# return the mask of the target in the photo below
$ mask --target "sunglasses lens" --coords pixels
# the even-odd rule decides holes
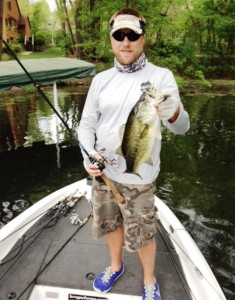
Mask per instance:
[[[133,31],[131,31],[127,33],[120,31],[115,31],[112,36],[113,36],[114,39],[118,41],[122,41],[127,37],[129,41],[132,41],[130,42],[136,41],[140,38],[141,34],[138,34]]]
[[[125,37],[125,33],[120,31],[115,31],[112,36],[113,36],[114,39],[118,41],[123,41]]]
[[[129,32],[126,34],[126,35],[130,42],[131,41],[136,41],[140,38],[141,34],[138,34],[133,31]]]

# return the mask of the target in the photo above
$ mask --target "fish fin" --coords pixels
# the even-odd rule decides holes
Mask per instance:
[[[123,172],[123,174],[127,173],[128,174],[132,174],[137,176],[142,180],[143,180],[142,176],[140,174],[126,170],[127,171]]]
[[[153,165],[152,159],[150,157],[145,161],[144,162],[144,163],[149,165]]]
[[[142,180],[143,180],[143,179],[140,174],[136,173],[132,173],[137,176]]]
[[[159,139],[160,140],[162,139],[161,128],[161,123],[159,115],[157,114],[156,118],[158,119],[156,123],[155,133],[155,137]]]
[[[137,169],[141,166],[140,165],[144,163],[145,164],[152,166],[153,165],[153,161],[152,161],[151,157],[147,157],[147,158],[142,160],[141,158],[141,162],[140,160],[139,165],[135,167],[137,171]]]
[[[160,131],[159,127],[156,131],[155,135],[157,139],[158,138],[160,141],[162,138],[161,129]]]
[[[119,131],[119,136],[121,141],[122,141],[124,136],[126,124],[124,124],[120,126]]]
[[[125,131],[125,128],[126,124],[124,124],[120,126],[119,131],[119,136],[122,143],[124,135]],[[121,146],[116,150],[116,154],[122,156],[123,156],[122,148]]]
[[[121,146],[117,149],[116,154],[122,156],[123,156],[122,150]]]

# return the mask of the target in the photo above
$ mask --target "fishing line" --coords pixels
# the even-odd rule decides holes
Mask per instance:
[[[214,287],[211,283],[207,278],[196,265],[191,259],[188,255],[181,247],[178,243],[173,237],[173,236],[170,235],[167,230],[165,230],[170,239],[172,239],[177,246],[178,246],[180,250],[186,257],[189,261],[195,268],[197,270],[198,270],[203,277],[216,293],[219,297],[220,298],[222,299],[221,295],[219,293]],[[163,236],[161,235],[163,239],[164,240]],[[169,249],[168,245],[167,248]],[[160,232],[161,234],[161,231]]]
[[[25,239],[25,235],[23,235],[22,238],[22,243],[13,250],[8,253],[4,258],[5,259],[10,255],[15,252],[18,248],[20,248],[16,254],[8,260],[7,260],[3,262],[1,260],[0,265],[0,266],[5,265],[7,263],[8,263],[14,259],[20,254],[22,249],[23,249],[24,244],[26,243],[28,239]],[[0,280],[6,275],[4,274],[1,278],[0,276]]]
[[[58,117],[61,121],[70,134],[79,145],[82,151],[87,155],[91,162],[92,163],[98,162],[94,159],[94,158],[90,156],[88,152],[78,139],[76,135],[73,130],[69,127],[66,121],[62,118],[60,114],[53,105],[45,94],[40,87],[40,85],[35,81],[31,75],[24,66],[18,58],[16,54],[14,52],[10,47],[6,41],[0,36],[0,39],[6,47],[7,49],[20,66],[23,70],[31,82],[35,87],[38,91],[40,95],[41,95]],[[99,163],[101,163],[100,160]],[[103,168],[105,167],[103,166],[102,166]]]
[[[167,242],[165,238],[163,233],[162,232],[162,227],[167,234],[168,234],[168,238],[172,238],[171,237],[168,233],[163,227],[162,223],[158,220],[157,225],[158,229],[158,233],[159,232],[164,244],[167,249],[173,264],[174,264],[176,271],[178,275],[180,282],[181,280],[182,286],[183,286],[189,300],[191,300],[191,298],[188,293],[190,291],[194,298],[196,299],[189,285],[188,284],[184,275],[181,268],[179,267],[177,262],[173,255]],[[188,291],[186,288],[186,287],[190,290]]]
[[[20,247],[21,247],[20,251],[17,254],[17,256],[16,255],[10,259],[2,263],[1,265],[3,265],[11,261],[15,258],[17,257],[17,259],[12,263],[10,267],[6,270],[0,278],[1,281],[4,277],[10,270],[15,264],[18,260],[30,247],[40,235],[55,218],[57,218],[60,213],[60,211],[57,211],[44,226],[38,230],[31,236],[26,239]],[[23,251],[21,251],[24,245],[28,240],[32,238],[33,237],[32,241],[30,242],[28,246],[27,245]],[[18,248],[14,249],[11,253],[15,251]],[[10,252],[9,254],[6,256],[9,256]]]
[[[4,273],[0,278],[0,280],[4,278],[5,274],[6,275],[19,259],[30,247],[44,230],[54,226],[57,223],[59,215],[63,215],[66,216],[65,213],[67,213],[72,206],[69,205],[70,202],[72,198],[77,191],[76,192],[67,197],[63,200],[58,201],[57,204],[55,204],[54,208],[57,209],[57,210],[49,220],[40,228],[30,236],[25,239],[25,235],[23,236],[23,240],[21,244],[17,247],[8,253],[6,257],[13,253],[19,248],[21,248],[19,250],[14,256],[0,264],[0,265],[4,265],[10,262],[16,258],[17,258],[11,265]],[[23,251],[22,252],[23,247],[28,240],[29,240],[32,239],[30,243],[25,247]],[[84,194],[80,196],[74,204],[84,196]],[[53,220],[56,220],[56,223],[52,223]],[[50,208],[48,211],[52,210]]]
[[[21,67],[27,76],[38,91],[40,95],[41,95],[58,117],[61,121],[70,134],[75,140],[79,145],[81,149],[88,157],[91,162],[92,163],[96,163],[100,169],[104,169],[104,165],[100,160],[96,160],[94,157],[90,156],[88,152],[81,143],[78,139],[73,130],[68,126],[67,122],[63,119],[59,113],[42,90],[39,85],[33,78],[20,61],[17,56],[12,50],[5,40],[0,36],[0,39],[6,47],[7,49]],[[189,257],[173,238],[171,237],[177,245],[179,248],[185,255],[193,265],[193,266],[199,270],[199,271],[219,296],[221,296],[219,294],[203,274],[192,261]],[[30,284],[26,289],[37,279],[35,277]],[[39,274],[46,268],[44,267],[40,272]],[[106,161],[107,161],[103,156],[102,158]],[[80,229],[83,225],[82,225],[78,228]],[[69,241],[73,236],[68,240]],[[20,298],[22,295],[21,293]],[[168,234],[170,237],[169,233]]]
[[[46,229],[44,228],[49,228],[55,225],[55,223],[49,226],[49,225],[53,220],[58,219],[59,214],[64,214],[65,210],[65,208],[67,208],[67,212],[71,207],[70,205],[69,207],[69,202],[74,195],[76,194],[77,190],[75,192],[66,197],[65,196],[63,200],[59,200],[55,205],[54,203],[53,207],[58,210],[57,211],[51,218],[46,225],[42,225],[44,226],[38,230],[33,234],[23,241],[21,245],[18,246],[14,249],[9,252],[4,258],[4,259],[11,254],[15,252],[18,248],[22,248],[23,245],[31,238],[35,235],[41,230]],[[1,242],[5,240],[26,226],[41,216],[42,216],[51,211],[52,207],[50,207],[50,208],[38,215],[34,218],[19,228],[17,229],[0,241]],[[13,259],[13,258],[5,262],[1,262],[0,260],[0,265],[3,265]],[[85,195],[84,194],[79,196],[77,201],[83,197]],[[20,250],[17,255],[14,256],[14,258],[20,253],[21,249]],[[22,236],[25,237],[25,235]]]
[[[18,228],[10,234],[3,239],[0,240],[0,242],[1,242],[7,239],[17,232],[19,231],[26,226],[41,216],[45,214],[50,211],[51,208],[50,208],[45,211],[41,213],[34,218],[29,221],[20,227]],[[0,264],[1,266],[1,262]]]
[[[97,159],[89,154],[88,152],[82,144],[78,139],[78,138],[74,132],[68,125],[66,121],[64,120],[56,109],[42,90],[39,85],[33,78],[20,61],[17,56],[12,50],[5,40],[0,36],[0,40],[3,42],[7,49],[21,67],[27,76],[38,91],[41,96],[45,99],[48,104],[58,117],[61,121],[70,134],[77,142],[81,149],[86,155],[89,159],[91,163],[97,165],[98,169],[101,171],[103,171],[105,167],[105,163],[108,163],[108,161],[100,152],[101,159]],[[117,200],[120,204],[123,200],[123,198],[116,188],[111,180],[103,173],[100,175],[108,187],[111,189]]]
[[[36,281],[38,277],[52,262],[65,247],[73,238],[77,233],[88,221],[92,215],[92,213],[90,213],[84,220],[76,230],[66,241],[57,251],[54,255],[46,264],[43,268],[41,268],[37,275],[36,275],[26,287],[16,299],[20,299],[30,286]]]

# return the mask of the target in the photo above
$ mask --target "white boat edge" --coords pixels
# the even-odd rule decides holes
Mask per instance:
[[[163,226],[168,233],[174,245],[179,258],[191,292],[192,299],[201,300],[227,300],[217,280],[203,255],[190,235],[176,216],[164,202],[155,196],[155,201],[157,209],[157,214]],[[91,187],[87,183],[87,179],[83,179],[62,188],[48,195],[30,207],[3,227],[0,231],[0,263],[12,248],[17,240],[45,213],[60,200],[62,200],[76,190],[79,193],[86,193],[86,198],[91,199]],[[88,299],[94,295],[98,299],[104,299],[117,300],[120,295],[108,293],[108,298],[95,292],[75,290],[57,287],[51,287],[35,285],[30,296],[29,300],[60,299],[69,299],[68,294],[75,295],[72,299],[76,299],[76,295],[84,295],[84,299]],[[130,295],[122,295],[122,300],[137,300],[142,298]]]
[[[72,300],[70,299],[89,300],[120,300],[120,296],[121,296],[121,300],[141,300],[142,298],[141,296],[123,295],[111,293],[110,292],[105,294],[100,294],[94,291],[90,291],[75,289],[60,288],[58,287],[45,286],[35,285],[35,286],[30,296],[29,300],[38,300],[59,299],[67,299]]]

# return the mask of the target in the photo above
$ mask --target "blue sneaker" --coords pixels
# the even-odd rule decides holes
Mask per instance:
[[[143,290],[142,296],[143,298],[141,299],[146,300],[162,300],[160,293],[159,285],[156,283],[154,284],[152,284],[144,285]]]
[[[123,274],[124,270],[124,266],[123,263],[120,270],[116,272],[112,272],[111,270],[111,266],[107,267],[106,270],[96,277],[93,283],[93,286],[94,290],[100,293],[105,293],[109,291],[112,287],[115,281]]]

